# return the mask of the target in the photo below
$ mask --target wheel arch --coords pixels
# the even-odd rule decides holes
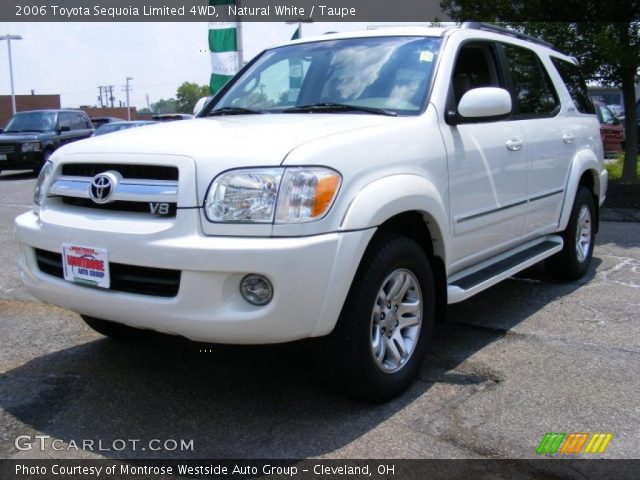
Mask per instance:
[[[589,150],[583,150],[576,155],[567,182],[565,197],[560,217],[559,226],[559,230],[563,230],[567,227],[577,191],[579,187],[583,186],[589,189],[594,198],[595,211],[595,228],[597,233],[599,226],[599,212],[600,198],[602,190],[600,172],[602,168],[601,164],[593,152]]]

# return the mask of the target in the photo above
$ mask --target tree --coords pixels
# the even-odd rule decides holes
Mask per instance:
[[[623,91],[625,114],[625,157],[622,180],[628,182],[637,182],[638,124],[635,108],[636,101],[635,80],[640,64],[640,25],[637,0],[620,0],[614,4],[597,0],[566,0],[562,2],[555,0],[523,1],[513,0],[442,0],[441,6],[454,20],[459,21],[471,19],[498,22],[505,26],[551,42],[557,49],[577,58],[587,79],[606,85],[619,87]],[[578,14],[584,15],[585,22],[557,21],[575,19]],[[588,21],[595,18],[601,22]],[[540,20],[557,20],[550,22],[544,22]]]
[[[177,89],[176,101],[177,105],[177,112],[182,113],[192,113],[195,105],[199,99],[210,95],[209,85],[199,85],[195,83],[185,82]]]
[[[151,105],[151,107],[154,113],[157,114],[176,113],[176,100],[172,98],[167,100],[161,99]]]

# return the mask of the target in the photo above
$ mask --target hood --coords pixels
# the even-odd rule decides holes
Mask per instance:
[[[372,115],[303,113],[295,114],[238,115],[195,119],[156,124],[94,137],[67,145],[58,151],[63,155],[79,153],[161,154],[189,156],[199,163],[204,162],[219,171],[244,166],[268,166],[280,164],[291,150],[307,142],[330,135],[380,125],[386,122],[397,122],[399,118]]]
[[[38,141],[48,139],[56,134],[49,132],[41,132],[43,133],[36,132],[30,133],[24,132],[26,133],[0,133],[0,143],[8,143],[23,142]]]

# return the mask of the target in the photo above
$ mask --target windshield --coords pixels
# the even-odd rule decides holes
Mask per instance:
[[[56,124],[56,112],[22,112],[16,114],[11,120],[7,126],[5,132],[45,132],[55,130]]]
[[[385,110],[399,114],[410,115],[419,113],[424,104],[442,39],[429,37],[373,37],[324,41],[286,46],[267,51],[239,78],[209,112],[222,109],[248,109],[262,113],[280,113],[287,110],[301,111],[293,107],[334,104]]]

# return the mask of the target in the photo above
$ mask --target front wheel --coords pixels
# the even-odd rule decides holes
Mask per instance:
[[[426,351],[433,327],[435,312],[435,287],[429,259],[418,243],[408,238],[382,233],[375,236],[361,263],[334,331],[328,336],[320,340],[316,354],[316,364],[320,372],[348,394],[360,400],[374,402],[386,401],[398,395],[409,387],[415,378]]]
[[[595,239],[595,214],[594,197],[586,187],[580,186],[577,192],[569,221],[566,229],[562,234],[564,246],[561,251],[547,260],[548,269],[557,277],[566,280],[576,280],[582,277],[588,270],[592,256]]]

